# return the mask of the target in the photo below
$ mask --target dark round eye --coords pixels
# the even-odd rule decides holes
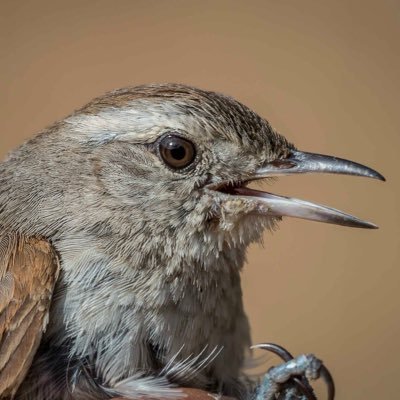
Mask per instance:
[[[171,135],[167,135],[159,141],[159,152],[161,157],[166,164],[170,167],[176,169],[181,169],[186,167],[190,165],[194,160],[196,155],[195,148],[193,143],[179,136]]]

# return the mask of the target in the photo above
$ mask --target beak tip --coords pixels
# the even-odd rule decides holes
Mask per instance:
[[[375,170],[371,170],[371,174],[370,177],[374,179],[380,180],[381,181],[386,182],[386,178],[381,174]]]
[[[369,222],[365,222],[363,226],[361,226],[361,228],[374,229],[379,229],[379,226],[373,223]]]

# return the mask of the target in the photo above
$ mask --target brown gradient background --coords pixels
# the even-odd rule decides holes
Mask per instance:
[[[341,156],[375,167],[387,177],[387,183],[358,178],[323,175],[284,177],[274,186],[273,191],[328,204],[376,222],[381,229],[373,231],[346,228],[297,220],[285,220],[277,233],[265,235],[265,248],[255,246],[250,249],[247,267],[243,275],[245,301],[252,325],[254,342],[273,341],[282,344],[295,353],[314,352],[324,359],[336,378],[339,399],[399,399],[399,293],[399,162],[400,134],[399,101],[400,86],[399,71],[400,1],[349,1],[273,0],[241,2],[227,1],[1,1],[0,5],[0,156],[45,126],[69,113],[93,97],[113,88],[149,82],[181,82],[230,94],[268,118],[273,125],[301,149]]]

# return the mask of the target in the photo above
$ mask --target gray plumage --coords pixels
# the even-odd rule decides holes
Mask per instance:
[[[249,325],[243,309],[240,276],[248,244],[261,240],[263,231],[274,226],[280,216],[260,215],[258,204],[242,198],[231,198],[224,192],[206,190],[206,185],[251,180],[257,169],[275,160],[284,159],[295,149],[263,119],[246,107],[229,97],[180,85],[167,84],[142,86],[114,91],[99,98],[44,131],[11,153],[0,166],[0,225],[3,232],[14,232],[27,237],[43,237],[50,241],[58,253],[61,263],[61,273],[54,292],[47,328],[30,370],[15,398],[19,400],[68,399],[103,399],[120,394],[134,399],[142,395],[177,397],[177,391],[170,385],[189,386],[245,397],[246,387],[242,368],[250,343]],[[157,146],[160,138],[171,132],[195,143],[195,161],[187,168],[175,171],[164,164]]]

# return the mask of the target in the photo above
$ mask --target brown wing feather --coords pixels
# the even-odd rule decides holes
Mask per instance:
[[[59,270],[59,263],[57,255],[51,244],[45,240],[37,238],[29,238],[16,234],[0,234],[0,398],[13,395],[24,378],[31,364],[34,355],[38,347],[43,332],[48,322],[48,313],[52,294]]]

